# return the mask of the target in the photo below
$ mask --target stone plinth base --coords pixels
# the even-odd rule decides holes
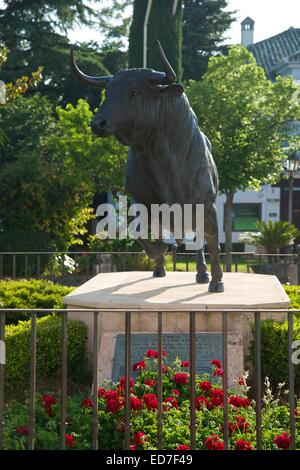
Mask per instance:
[[[80,308],[83,312],[70,312],[69,318],[84,322],[88,329],[87,353],[92,354],[93,342],[93,314],[83,310],[94,308],[108,309],[100,314],[99,329],[100,340],[99,379],[111,378],[116,339],[117,335],[124,332],[124,311],[139,310],[132,313],[132,333],[157,333],[157,311],[163,311],[163,333],[187,333],[189,329],[189,309],[210,309],[210,312],[203,312],[196,315],[196,332],[222,332],[222,318],[220,312],[214,312],[213,309],[228,309],[228,346],[229,380],[231,386],[236,378],[244,372],[244,356],[248,350],[252,335],[253,313],[235,313],[230,309],[285,309],[289,307],[289,299],[276,276],[239,273],[224,273],[225,293],[208,293],[208,285],[195,284],[195,272],[169,272],[165,278],[153,278],[151,272],[122,272],[120,273],[104,273],[96,276],[64,298],[69,309]],[[284,314],[279,313],[262,313],[262,320],[269,319],[283,320]],[[113,308],[121,309],[122,312],[108,311]]]

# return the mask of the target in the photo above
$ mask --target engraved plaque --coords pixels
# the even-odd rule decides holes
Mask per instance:
[[[207,373],[211,374],[212,370],[211,362],[214,358],[222,361],[222,335],[219,333],[197,333],[195,342],[196,344],[196,373],[199,374]],[[163,349],[167,354],[167,365],[172,365],[172,362],[178,357],[182,360],[189,361],[189,333],[167,333],[163,335]],[[137,362],[143,360],[145,353],[148,349],[152,349],[157,350],[158,346],[157,339],[157,334],[131,334],[131,376],[134,377],[138,374],[132,371],[132,365]],[[124,362],[125,358],[124,348],[125,340],[124,334],[119,334],[117,338],[114,359],[113,363],[112,380],[116,381],[125,374],[125,366]]]

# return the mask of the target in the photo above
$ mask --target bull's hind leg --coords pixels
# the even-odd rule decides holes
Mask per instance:
[[[197,251],[197,267],[196,282],[202,284],[208,283],[209,281],[209,274],[207,271],[207,267],[204,254],[203,249],[201,249]]]
[[[152,275],[155,277],[162,277],[166,276],[165,265],[165,258],[164,256],[168,248],[166,244],[160,241],[156,241],[152,243],[148,240],[140,239],[140,243],[148,256],[155,260],[156,265]]]
[[[209,287],[209,292],[224,292],[224,285],[222,280],[223,276],[223,272],[220,263],[220,249],[218,239],[218,228],[216,212],[215,206],[211,206],[205,214],[205,235],[208,251],[210,255],[211,261],[211,274],[212,278]]]

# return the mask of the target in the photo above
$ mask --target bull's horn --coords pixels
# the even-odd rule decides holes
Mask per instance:
[[[159,40],[157,40],[158,47],[160,56],[162,63],[164,72],[165,72],[168,83],[170,83],[171,84],[176,82],[176,74],[169,62],[166,56]]]
[[[85,84],[89,86],[101,88],[105,87],[108,81],[109,81],[114,77],[112,76],[107,76],[97,77],[89,76],[83,73],[78,67],[75,62],[74,58],[74,54],[73,47],[71,47],[70,52],[71,69],[78,80]]]

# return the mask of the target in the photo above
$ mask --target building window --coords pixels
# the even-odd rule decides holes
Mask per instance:
[[[261,203],[237,203],[233,204],[232,211],[232,231],[236,232],[251,231],[258,231],[256,226],[257,222],[261,220]]]

